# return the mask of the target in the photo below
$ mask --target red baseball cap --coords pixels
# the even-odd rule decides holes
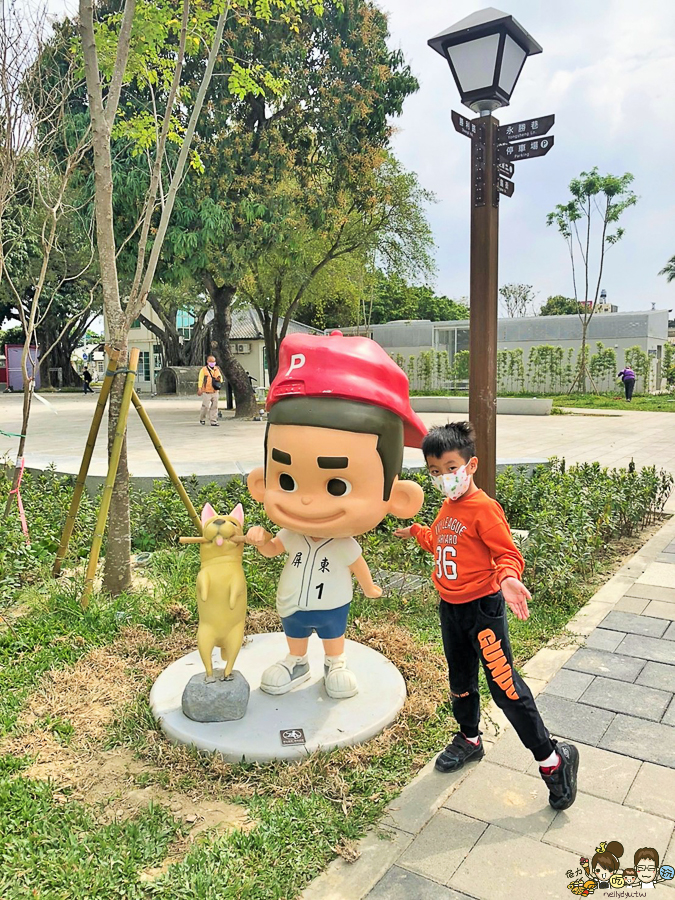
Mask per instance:
[[[404,422],[404,446],[419,448],[428,430],[410,406],[408,378],[400,368],[376,342],[366,337],[346,337],[339,331],[334,331],[329,335],[294,334],[285,338],[280,345],[278,371],[269,391],[267,402],[267,410],[283,399],[302,397],[332,397],[351,400],[387,409],[395,414]]]

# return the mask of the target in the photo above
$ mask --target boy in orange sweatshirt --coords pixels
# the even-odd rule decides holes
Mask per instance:
[[[479,730],[480,704],[477,667],[481,661],[492,697],[539,764],[541,776],[549,789],[549,803],[556,811],[570,808],[576,797],[579,754],[575,745],[553,741],[543,722],[530,691],[513,666],[505,605],[521,620],[527,620],[530,594],[520,580],[525,564],[512,536],[502,507],[476,486],[472,478],[477,468],[474,429],[468,421],[432,428],[421,445],[432,481],[447,496],[431,528],[417,523],[394,532],[400,538],[415,538],[424,549],[434,554],[435,564],[432,579],[441,597],[439,609],[444,650],[448,665],[453,713],[461,729],[436,760],[436,770],[454,772],[467,762],[485,756]]]

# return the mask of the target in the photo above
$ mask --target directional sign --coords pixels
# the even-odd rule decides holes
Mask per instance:
[[[473,138],[477,136],[481,131],[484,133],[485,126],[475,123],[463,116],[453,110],[451,114],[452,121],[456,131],[468,137]]]
[[[507,178],[512,178],[515,171],[515,167],[512,163],[498,162],[498,170],[499,174]]]
[[[85,363],[88,359],[88,355],[86,352],[82,354],[82,358]]]
[[[514,182],[502,176],[503,175],[498,175],[497,184],[497,189],[500,194],[503,194],[510,198],[513,195],[515,188]]]
[[[541,137],[549,132],[555,121],[555,115],[551,114],[537,119],[530,119],[523,121],[505,125],[498,128],[497,133],[497,139],[499,144],[535,137]]]
[[[515,162],[535,157],[546,155],[552,147],[554,143],[554,136],[550,136],[542,139],[525,141],[521,143],[503,145],[499,147],[499,161]]]

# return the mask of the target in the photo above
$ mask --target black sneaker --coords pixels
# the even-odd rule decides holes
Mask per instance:
[[[545,774],[540,770],[541,777],[549,789],[549,805],[556,810],[566,810],[575,802],[577,790],[577,776],[579,764],[579,752],[575,745],[564,743],[558,743],[554,741],[554,747],[560,758],[561,763],[551,774]]]
[[[207,424],[205,423],[207,422],[199,420],[201,421],[200,422],[199,424],[203,426]]]
[[[445,773],[453,772],[462,768],[466,762],[473,760],[480,760],[484,755],[484,749],[480,737],[477,745],[466,739],[463,733],[459,732],[454,735],[452,742],[439,754],[436,760],[435,765],[436,770]]]

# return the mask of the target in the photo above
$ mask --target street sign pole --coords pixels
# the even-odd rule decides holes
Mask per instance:
[[[499,200],[501,195],[511,198],[515,189],[513,178],[515,162],[546,155],[554,145],[554,135],[547,136],[555,121],[555,116],[551,115],[500,126],[493,116],[480,116],[471,120],[452,110],[452,119],[455,131],[471,139],[471,200],[469,372],[469,416],[476,432],[476,450],[479,462],[475,482],[492,498],[496,493],[496,429],[497,385]]]
[[[491,116],[482,116],[471,121],[484,136],[483,165],[478,168],[476,164],[478,138],[472,137],[472,199],[470,255],[470,326],[469,417],[476,431],[476,449],[479,465],[475,481],[490,497],[495,497],[496,481],[496,405],[497,381],[498,270],[499,204],[498,181],[497,120]],[[478,179],[483,179],[483,191],[479,189]]]

